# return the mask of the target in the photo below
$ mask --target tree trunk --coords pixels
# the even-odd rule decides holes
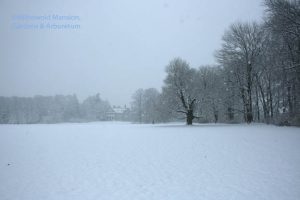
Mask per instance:
[[[253,120],[253,115],[252,111],[251,106],[250,107],[248,103],[247,108],[246,121],[247,123],[251,123]]]
[[[270,117],[271,121],[273,118],[273,97],[271,87],[271,81],[270,76],[268,82],[268,87],[269,99],[269,103]]]
[[[287,88],[287,97],[289,109],[289,114],[292,118],[294,112],[293,111],[293,107],[291,93],[291,87],[290,84]]]
[[[258,88],[256,83],[255,90],[256,98],[256,102],[257,116],[257,120],[259,123],[260,119],[260,114],[259,103]]]
[[[246,101],[245,92],[243,88],[241,90],[241,95],[243,103],[243,116],[244,114],[243,118],[244,116],[244,121],[247,121],[247,108]]]
[[[233,121],[234,119],[234,113],[232,108],[230,107],[227,108],[227,113],[228,119],[229,121]]]
[[[247,67],[247,91],[246,107],[247,105],[246,109],[247,113],[246,114],[247,123],[251,123],[253,121],[253,117],[252,100],[252,66],[250,62],[248,60]]]
[[[192,125],[194,117],[193,112],[193,110],[188,110],[186,114],[186,121],[187,125]]]

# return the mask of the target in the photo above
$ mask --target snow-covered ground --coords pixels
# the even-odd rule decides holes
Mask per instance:
[[[144,125],[121,123],[87,123],[85,124],[24,125],[0,125],[0,200],[7,200],[111,200],[178,200],[227,200],[231,199],[244,200],[300,200],[300,129],[291,127],[279,127],[263,125],[212,125],[208,124],[189,127],[177,124],[159,125]]]

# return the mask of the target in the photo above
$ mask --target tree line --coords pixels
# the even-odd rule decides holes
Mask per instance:
[[[106,120],[106,113],[111,110],[110,103],[101,99],[99,94],[86,98],[82,103],[79,103],[76,95],[66,95],[46,96],[24,97],[0,97],[0,124],[19,124],[42,123],[76,122],[95,121]]]
[[[232,123],[243,122],[251,123],[256,122],[273,123],[281,125],[300,125],[300,119],[300,0],[264,0],[265,13],[263,22],[238,22],[231,25],[225,32],[222,38],[222,47],[216,51],[215,56],[218,64],[214,66],[202,66],[197,69],[190,67],[188,62],[180,58],[175,58],[167,65],[166,70],[167,75],[161,92],[154,89],[137,90],[133,97],[132,107],[136,122],[160,122],[184,119],[189,126],[194,121],[201,122],[228,122]]]

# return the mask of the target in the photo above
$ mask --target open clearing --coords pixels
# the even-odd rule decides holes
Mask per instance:
[[[245,200],[300,200],[300,129],[292,127],[280,127],[257,124],[253,125],[240,125],[206,124],[189,127],[177,124],[155,125],[144,125],[106,122],[102,123],[35,125],[0,125],[0,200],[7,200],[99,200],[140,200],[144,199],[179,200],[205,199],[216,200],[226,200],[230,199]]]

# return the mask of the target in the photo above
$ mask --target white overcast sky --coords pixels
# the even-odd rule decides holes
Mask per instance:
[[[171,59],[178,56],[188,61],[192,67],[215,63],[214,51],[220,48],[221,38],[226,28],[232,23],[238,21],[261,21],[263,9],[261,0],[184,0],[178,1],[147,0],[85,0],[79,1],[63,0],[0,0],[0,96],[32,96],[36,95],[77,94],[80,100],[99,92],[102,98],[110,101],[112,105],[124,105],[130,102],[132,94],[136,89],[154,87],[160,89],[165,75],[164,69]],[[78,15],[81,19],[79,23],[82,27],[78,30],[15,30],[11,28],[12,16],[17,14],[40,15],[56,14],[61,15]]]

